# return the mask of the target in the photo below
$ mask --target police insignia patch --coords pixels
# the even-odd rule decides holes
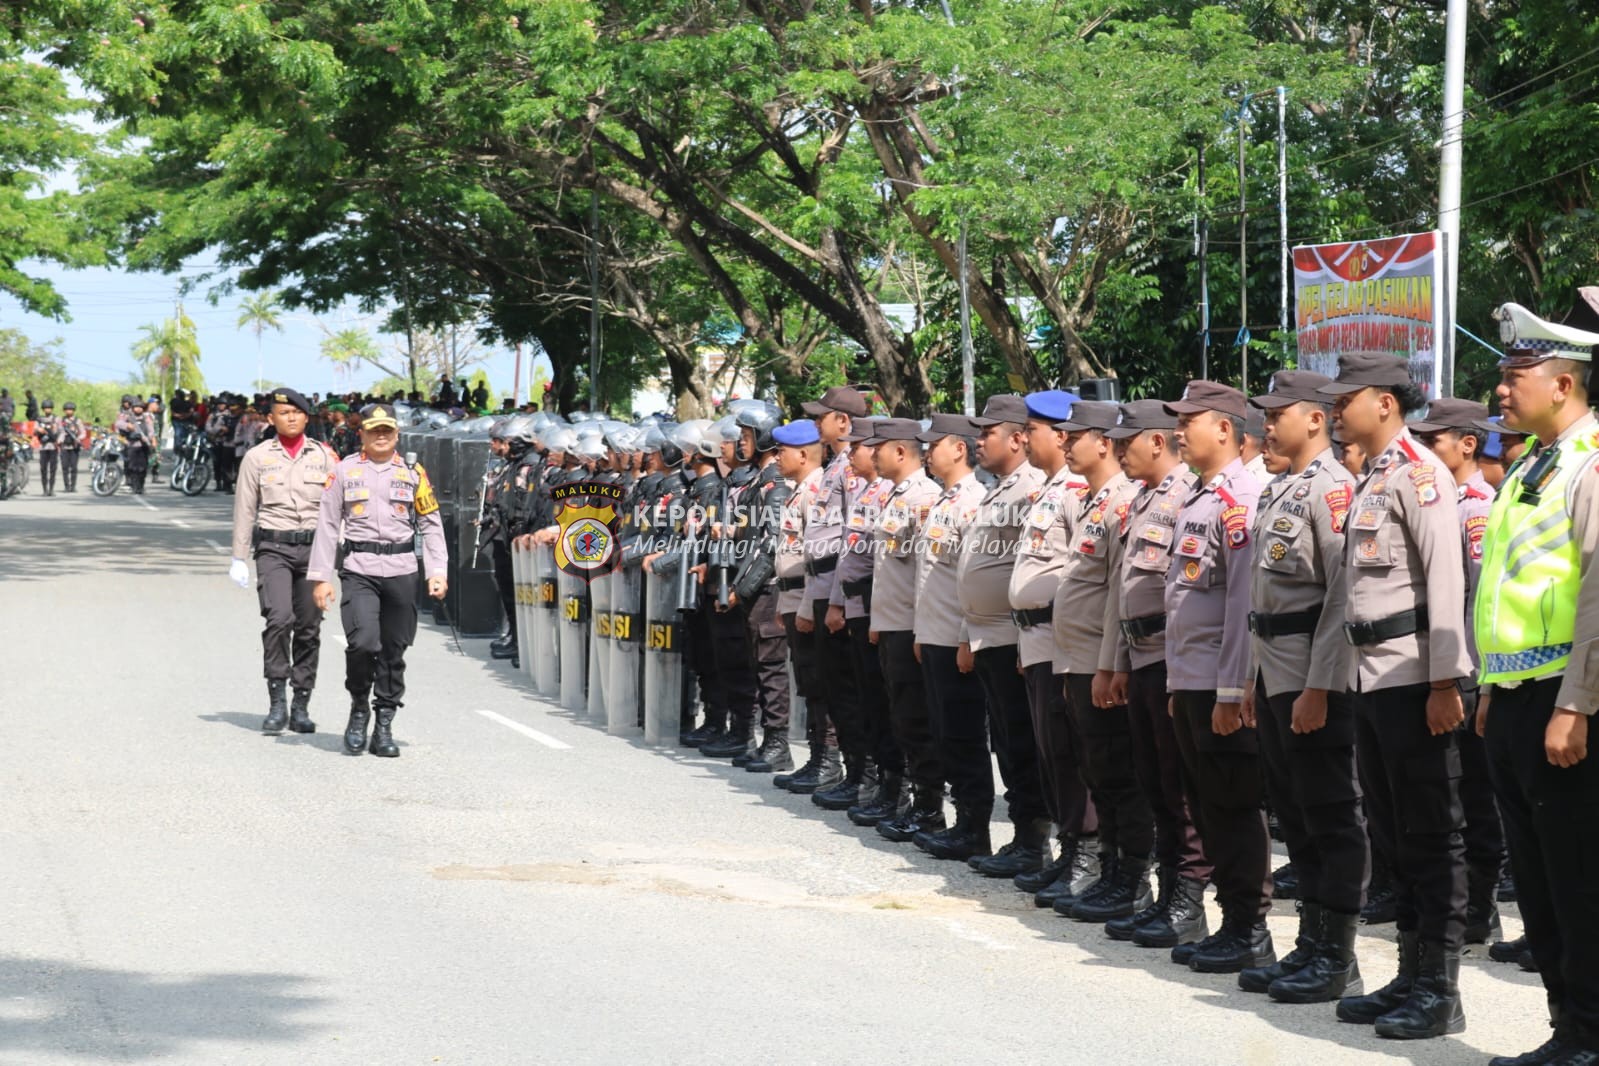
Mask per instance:
[[[1280,516],[1276,518],[1271,527],[1273,532],[1282,533],[1288,533],[1293,531],[1294,525],[1292,519],[1286,516]],[[1280,558],[1281,556],[1273,554],[1273,558]],[[1273,546],[1274,550],[1278,545]]]
[[[1376,537],[1365,537],[1360,540],[1357,547],[1357,553],[1361,559],[1375,559],[1378,553],[1378,545]]]
[[[1229,546],[1234,549],[1242,548],[1249,543],[1248,522],[1248,508],[1241,504],[1235,504],[1222,510],[1221,518]]]
[[[1199,542],[1196,537],[1189,536],[1183,538],[1178,549],[1179,554],[1186,555],[1190,555],[1196,553],[1199,548]]]
[[[1183,571],[1183,575],[1186,580],[1191,581],[1197,580],[1200,574],[1200,564],[1196,561],[1190,560],[1184,564]]]
[[[1287,548],[1285,544],[1279,541],[1273,541],[1269,547],[1268,552],[1270,559],[1274,561],[1280,561],[1287,555]]]
[[[1349,485],[1341,485],[1324,495],[1324,500],[1330,509],[1332,521],[1332,528],[1335,533],[1343,533],[1352,498],[1352,491]]]
[[[1409,467],[1408,472],[1416,490],[1418,501],[1421,506],[1429,506],[1437,502],[1440,497],[1436,484],[1436,476],[1431,466],[1426,464],[1417,464]]]

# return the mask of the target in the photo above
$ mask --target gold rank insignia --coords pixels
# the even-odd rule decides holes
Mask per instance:
[[[1268,549],[1268,553],[1272,561],[1280,561],[1287,555],[1287,547],[1281,542],[1273,542]]]

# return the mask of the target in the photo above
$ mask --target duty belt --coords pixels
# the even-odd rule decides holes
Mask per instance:
[[[840,582],[843,594],[850,597],[866,597],[872,589],[872,578],[868,577],[854,580]]]
[[[1120,625],[1124,636],[1129,640],[1146,639],[1162,633],[1166,630],[1167,618],[1165,614],[1156,614],[1121,620]]]
[[[1367,622],[1346,622],[1344,626],[1346,638],[1351,645],[1358,646],[1370,645],[1416,633],[1427,628],[1429,624],[1427,609],[1423,607],[1409,610],[1378,620]]]
[[[292,545],[311,545],[314,541],[314,530],[297,530],[287,531],[256,528],[253,532],[253,542],[257,544],[264,542],[277,543]]]
[[[793,591],[803,589],[806,582],[803,577],[784,578],[780,577],[775,580],[779,591]]]
[[[1303,611],[1273,614],[1257,612],[1250,612],[1248,619],[1249,630],[1252,634],[1267,639],[1284,636],[1310,634],[1315,633],[1322,611],[1321,607],[1317,606]]]
[[[836,569],[838,562],[838,556],[829,556],[817,561],[807,560],[804,565],[807,574],[814,577],[830,573]]]
[[[1025,629],[1040,625],[1053,623],[1053,606],[1020,610],[1011,610],[1010,615],[1012,622],[1020,628]]]
[[[341,550],[347,554],[352,553],[365,553],[381,555],[392,555],[411,554],[414,550],[414,543],[410,539],[404,542],[392,543],[345,541],[341,544]]]

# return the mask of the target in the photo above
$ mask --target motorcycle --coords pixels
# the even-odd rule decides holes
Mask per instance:
[[[108,434],[96,439],[91,449],[90,487],[95,496],[108,497],[116,493],[123,480],[123,457],[127,447],[118,435]]]
[[[12,437],[9,443],[9,454],[6,454],[4,445],[0,445],[0,455],[5,455],[3,469],[0,469],[0,499],[8,499],[20,493],[27,483],[29,473],[27,463],[28,457],[31,453],[31,445],[27,441]]]
[[[190,497],[196,496],[203,492],[210,481],[212,473],[211,450],[202,433],[190,433],[183,447],[176,455],[169,481],[170,487]]]

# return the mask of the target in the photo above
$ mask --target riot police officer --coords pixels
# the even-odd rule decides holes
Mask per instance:
[[[63,413],[59,425],[60,465],[63,488],[66,493],[75,493],[85,425],[76,413],[76,405],[72,400],[63,405]]]

